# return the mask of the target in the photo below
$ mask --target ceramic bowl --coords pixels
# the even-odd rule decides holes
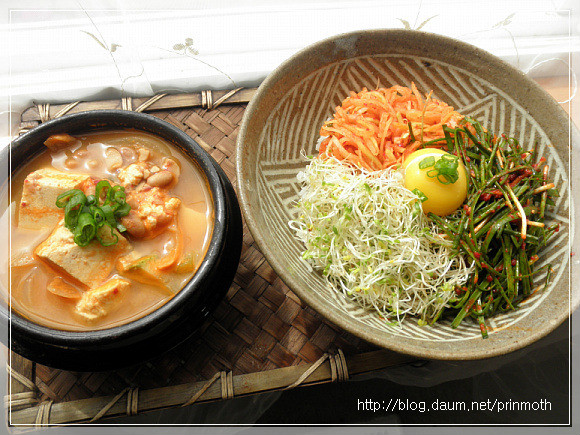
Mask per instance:
[[[504,354],[530,344],[552,331],[568,317],[571,309],[569,278],[569,251],[571,200],[569,193],[569,128],[575,141],[579,135],[565,112],[548,94],[520,71],[481,49],[446,37],[421,32],[401,30],[372,30],[339,35],[322,41],[302,50],[279,66],[262,84],[246,110],[238,138],[237,165],[240,201],[247,224],[264,255],[286,284],[306,303],[331,322],[359,337],[382,347],[423,358],[453,360],[479,359]],[[335,109],[350,92],[396,85],[411,86],[412,81],[423,94],[433,90],[433,98],[443,100],[461,113],[475,118],[494,131],[515,136],[527,148],[534,144],[550,166],[550,177],[561,191],[551,218],[561,224],[560,231],[543,253],[538,266],[550,262],[554,270],[547,288],[524,301],[518,310],[489,318],[490,337],[483,340],[476,324],[466,320],[456,329],[452,329],[448,320],[431,327],[420,327],[415,318],[407,317],[401,327],[389,325],[373,311],[363,309],[353,301],[327,287],[319,272],[311,270],[301,257],[304,247],[294,237],[287,222],[297,216],[295,205],[300,187],[295,175],[307,165],[303,155],[317,154],[316,145],[322,123],[331,117]],[[546,275],[537,275],[535,283],[541,284]]]
[[[8,325],[10,331],[9,344],[12,350],[34,361],[54,367],[78,371],[96,371],[122,367],[154,357],[178,344],[194,334],[204,320],[225,294],[235,275],[241,251],[242,229],[241,214],[233,187],[217,163],[193,139],[169,123],[147,114],[115,110],[84,112],[66,116],[42,124],[12,142],[10,156],[6,148],[0,158],[4,168],[10,160],[13,171],[30,158],[46,149],[42,143],[52,134],[66,132],[71,134],[103,128],[109,129],[130,128],[152,133],[170,142],[191,158],[205,176],[212,197],[214,213],[213,234],[206,254],[197,272],[181,291],[155,311],[137,320],[120,326],[96,331],[80,332],[56,330],[35,324],[13,312],[8,323],[9,310],[5,304],[0,305],[0,315],[3,325]]]

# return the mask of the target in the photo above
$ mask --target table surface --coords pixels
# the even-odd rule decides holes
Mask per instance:
[[[508,355],[481,361],[461,362],[426,361],[422,363],[391,368],[341,383],[299,388],[290,391],[269,393],[141,414],[137,416],[109,419],[103,422],[109,425],[200,424],[359,424],[563,424],[567,424],[570,416],[569,361],[569,323],[565,322],[551,334],[534,344]],[[551,410],[545,411],[482,411],[466,413],[456,410],[421,412],[423,406],[432,407],[434,403],[457,407],[459,402],[470,406],[473,401],[491,403],[538,402],[542,400],[549,401]],[[569,101],[572,90],[567,77],[546,77],[537,80],[563,107],[575,123],[579,125],[580,103],[576,97]],[[374,412],[365,408],[367,401],[391,403],[397,402],[391,409]],[[123,433],[142,433],[142,427],[123,428]],[[109,433],[113,428],[99,427],[99,433]]]
[[[570,416],[569,353],[569,322],[566,321],[551,334],[534,344],[511,354],[486,360],[469,362],[452,362],[432,361],[389,369],[344,383],[322,385],[192,406],[184,408],[158,411],[133,417],[125,417],[106,421],[112,424],[281,424],[517,424],[567,424]],[[507,409],[515,402],[539,402],[546,399],[551,409],[544,411],[490,410],[466,413],[457,410],[421,412],[421,406],[431,406],[435,403],[458,407],[457,403],[471,405],[473,401],[491,403],[504,403]],[[559,102],[577,125],[580,112],[578,98],[567,101],[572,91],[567,77],[548,77],[535,80]],[[366,400],[389,403],[390,399],[399,401],[395,407],[388,410],[375,412],[364,409]]]

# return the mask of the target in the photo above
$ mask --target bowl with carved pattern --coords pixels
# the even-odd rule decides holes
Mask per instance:
[[[237,165],[239,194],[245,219],[258,245],[273,268],[300,298],[328,320],[347,331],[378,346],[423,358],[454,360],[480,359],[505,354],[530,344],[552,331],[566,319],[579,300],[569,286],[570,256],[569,244],[573,231],[570,221],[574,211],[569,191],[570,139],[577,145],[578,131],[562,108],[539,86],[520,71],[481,49],[447,37],[422,32],[402,30],[368,30],[334,36],[305,48],[283,63],[264,81],[246,111],[238,138]],[[320,127],[351,92],[359,92],[362,88],[375,89],[378,83],[386,87],[397,85],[410,87],[413,82],[422,93],[433,91],[433,97],[445,102],[462,114],[478,120],[485,127],[517,137],[526,149],[534,145],[548,163],[551,177],[560,193],[549,218],[560,225],[559,234],[543,249],[538,265],[552,264],[553,273],[545,289],[530,296],[515,310],[498,314],[488,319],[489,337],[484,340],[476,322],[465,322],[453,329],[448,319],[429,326],[421,326],[416,318],[406,317],[401,326],[390,325],[371,310],[363,308],[350,298],[329,288],[319,271],[312,269],[302,257],[304,246],[295,236],[288,223],[296,218],[298,194],[301,187],[296,175],[308,165],[303,155],[317,154]],[[537,277],[535,283],[541,287],[546,274]]]

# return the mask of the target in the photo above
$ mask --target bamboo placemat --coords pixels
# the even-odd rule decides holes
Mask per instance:
[[[409,362],[412,358],[385,350],[380,350],[324,321],[315,311],[308,307],[284,284],[265,260],[244,223],[242,256],[235,279],[226,296],[196,336],[169,352],[150,361],[118,371],[87,373],[57,370],[31,362],[12,352],[9,370],[11,393],[5,399],[10,425],[42,425],[96,422],[112,416],[131,415],[162,408],[183,406],[299,386],[347,380],[354,375]],[[239,89],[229,91],[206,91],[196,94],[160,95],[150,98],[81,102],[57,105],[39,104],[28,109],[22,115],[21,131],[25,131],[43,122],[68,113],[99,109],[116,109],[144,111],[167,121],[184,131],[199,143],[222,167],[236,188],[235,155],[235,142],[245,108],[257,89]]]

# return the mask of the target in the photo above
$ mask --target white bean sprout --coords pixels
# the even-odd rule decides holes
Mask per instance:
[[[306,247],[302,257],[320,271],[330,286],[366,307],[373,307],[387,321],[400,323],[406,315],[418,316],[420,325],[435,321],[454,295],[455,288],[466,282],[472,268],[463,258],[451,249],[451,243],[438,233],[436,227],[421,210],[419,198],[403,186],[403,176],[400,171],[390,170],[371,172],[356,170],[331,157],[325,159],[313,158],[305,171],[298,174],[298,178],[303,184],[297,206],[300,211],[298,219],[288,223],[296,236]]]

